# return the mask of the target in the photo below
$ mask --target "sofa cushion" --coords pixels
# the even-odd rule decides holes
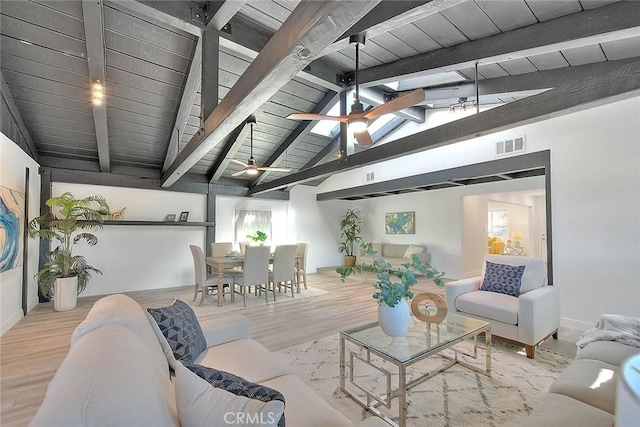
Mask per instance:
[[[176,370],[175,386],[176,402],[181,427],[199,426],[223,426],[232,425],[255,426],[276,426],[284,413],[284,402],[277,400],[266,402],[239,396],[219,388],[213,387],[206,381],[179,363]]]
[[[620,367],[626,359],[636,354],[640,353],[640,348],[630,346],[613,341],[596,341],[590,343],[583,348],[578,348],[577,352],[576,359],[592,359],[597,360],[616,366]]]
[[[412,254],[419,254],[425,251],[423,246],[409,245],[405,251],[402,257],[405,258],[410,259]]]
[[[520,295],[546,285],[546,265],[544,261],[536,258],[519,256],[499,255],[494,255],[490,254],[485,256],[485,261],[496,263],[512,265],[523,265],[526,267],[522,277],[521,284]],[[481,276],[484,278],[486,263],[483,266]]]
[[[166,360],[171,368],[174,370],[176,369],[177,361],[173,353],[173,350],[164,335],[162,331],[155,320],[155,319],[147,310],[146,314],[149,322],[154,332],[164,354]]]
[[[493,292],[477,291],[460,294],[455,300],[455,308],[461,312],[475,315],[486,319],[493,320],[512,325],[518,325],[518,298],[511,296]]]
[[[200,325],[192,308],[187,304],[180,300],[176,300],[171,306],[158,308],[149,308],[147,309],[156,322],[170,346],[176,359],[192,362],[206,349],[206,341]]]
[[[254,383],[261,383],[266,380],[279,376],[293,373],[292,368],[280,360],[259,343],[251,339],[242,339],[208,348],[196,359],[195,363],[233,373]]]
[[[612,414],[615,412],[615,406],[616,384],[619,368],[600,361],[587,359],[581,359],[573,362],[550,386],[549,391],[553,393],[565,395]]]
[[[486,261],[485,274],[480,289],[483,291],[493,292],[518,297],[520,294],[522,276],[525,270],[525,265],[516,266],[505,264],[491,263],[493,262]]]
[[[280,391],[290,403],[286,406],[285,412],[287,423],[291,426],[320,427],[333,426],[331,427],[350,426],[354,426],[346,417],[321,398],[299,378],[294,375],[284,375],[264,382],[261,384]],[[290,404],[295,401],[305,403],[296,405]]]
[[[152,356],[149,346],[133,331],[120,325],[106,325],[76,340],[49,385],[43,402],[30,425],[35,427],[70,426],[179,426],[175,403],[174,389],[169,377],[167,368],[162,369],[154,363],[149,362]]]
[[[131,298],[122,294],[114,294],[102,298],[95,303],[85,319],[77,327],[74,331],[71,338],[71,346],[74,346],[79,339],[95,330],[108,325],[119,325],[125,327],[135,333],[150,350],[150,361],[152,361],[158,366],[165,369],[168,377],[169,372],[165,357],[162,356],[162,349],[144,311],[140,305]]]
[[[384,244],[382,244],[382,256],[386,258],[386,257],[395,258],[403,258],[404,253],[409,245]]]
[[[236,395],[258,400],[264,402],[268,402],[274,400],[279,400],[286,404],[284,396],[278,391],[265,386],[248,381],[233,374],[200,365],[187,363],[183,365],[197,375],[205,380],[214,387],[222,389]],[[285,418],[283,414],[278,424],[279,427],[285,427]]]
[[[613,427],[614,416],[606,412],[567,396],[551,393],[547,393],[542,397],[541,401],[534,405],[534,410],[522,423],[522,427],[561,427],[578,426],[601,427]]]

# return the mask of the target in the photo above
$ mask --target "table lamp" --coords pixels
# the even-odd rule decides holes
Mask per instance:
[[[517,248],[521,247],[521,243],[520,241],[524,238],[523,233],[519,232],[515,232],[513,233],[512,234],[512,241],[513,239],[515,243],[515,247]]]

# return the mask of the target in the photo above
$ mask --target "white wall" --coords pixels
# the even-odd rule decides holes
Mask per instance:
[[[205,227],[164,226],[118,226],[105,225],[103,229],[95,232],[99,240],[97,245],[90,247],[84,243],[78,244],[74,250],[74,254],[84,255],[89,264],[101,270],[104,275],[94,275],[82,296],[99,295],[130,291],[190,285],[194,279],[192,255],[187,247],[192,244],[204,247],[205,241]],[[189,211],[189,222],[201,222],[205,220],[206,195],[157,190],[146,190],[115,187],[58,183],[53,183],[51,195],[56,196],[68,191],[78,198],[99,194],[105,197],[113,212],[126,206],[123,219],[136,220],[163,221],[166,215],[172,213],[178,215],[183,211]]]
[[[617,313],[640,317],[640,123],[638,116],[640,97],[607,105],[516,128],[368,167],[334,175],[318,187],[318,193],[344,188],[346,183],[361,185],[361,174],[374,170],[379,181],[494,159],[493,148],[496,142],[525,134],[527,152],[551,149],[551,185],[554,262],[554,284],[560,287],[562,295],[562,325],[586,330],[604,313]],[[432,196],[417,193],[369,200],[366,207],[380,215],[386,212],[406,210],[414,206],[429,206],[427,211],[417,217],[417,233],[423,233],[425,223],[419,217],[427,219],[428,234],[415,236],[432,247],[434,265],[447,271],[449,277],[460,274],[460,234],[452,223],[460,219],[460,208],[454,202],[460,190],[454,189],[426,192]],[[438,195],[439,191],[447,192],[452,195]],[[442,225],[431,222],[442,219]]]
[[[33,218],[39,215],[40,179],[38,172],[38,164],[5,135],[0,132],[0,185],[23,192],[25,187],[25,169],[29,168],[30,179],[29,188],[29,211],[25,220],[25,225]],[[23,268],[22,266],[0,273],[0,336],[8,330],[23,317],[22,302]],[[38,304],[37,283],[33,277],[38,271],[39,244],[38,240],[28,239],[25,243],[28,253],[28,310]]]

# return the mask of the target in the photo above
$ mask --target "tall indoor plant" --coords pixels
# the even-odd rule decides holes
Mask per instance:
[[[372,265],[367,265],[351,267],[339,267],[335,270],[340,274],[343,281],[349,276],[364,270],[375,272],[377,279],[373,284],[375,291],[372,296],[378,303],[378,314],[380,326],[387,335],[394,336],[403,336],[407,331],[409,323],[410,311],[407,301],[415,296],[410,288],[417,283],[416,274],[422,275],[427,279],[432,279],[439,288],[445,286],[442,278],[445,273],[438,270],[425,261],[421,260],[417,255],[413,253],[410,263],[405,263],[396,271],[391,271],[392,266],[382,258],[377,258]],[[376,254],[371,249],[371,244],[366,244],[367,254]]]
[[[362,230],[362,220],[359,211],[352,209],[348,209],[341,218],[340,227],[341,229],[339,251],[340,252],[345,254],[344,262],[346,267],[354,267],[356,262],[355,249],[355,245],[364,242],[360,234]]]
[[[34,218],[29,224],[29,237],[47,240],[56,240],[60,243],[56,248],[47,253],[48,262],[36,275],[42,294],[47,297],[53,297],[55,311],[64,311],[74,309],[77,303],[77,295],[85,289],[91,277],[91,272],[102,274],[99,270],[87,264],[85,257],[72,254],[73,246],[82,241],[86,241],[91,247],[99,241],[95,235],[83,230],[102,229],[103,215],[109,215],[109,207],[105,199],[98,195],[76,200],[70,192],[66,192],[60,196],[48,199],[45,204],[52,210],[48,214]]]

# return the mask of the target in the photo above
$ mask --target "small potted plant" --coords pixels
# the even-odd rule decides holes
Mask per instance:
[[[267,238],[267,234],[261,231],[256,231],[255,235],[248,235],[246,236],[254,242],[259,242],[261,246],[263,245]]]
[[[342,217],[340,224],[341,231],[340,238],[341,239],[338,251],[345,254],[344,261],[346,267],[354,267],[356,263],[355,249],[355,245],[364,242],[360,234],[362,230],[362,220],[358,211],[354,209],[348,209]]]
[[[75,309],[77,302],[77,295],[84,291],[91,277],[91,272],[102,274],[99,270],[87,264],[85,257],[78,255],[73,255],[72,251],[74,246],[81,241],[86,241],[90,246],[94,246],[98,241],[96,235],[83,231],[93,229],[102,229],[103,215],[109,215],[109,207],[105,199],[99,195],[87,197],[82,199],[75,199],[71,193],[66,192],[60,196],[48,199],[45,203],[52,211],[45,215],[34,218],[29,224],[29,237],[47,240],[56,240],[61,244],[46,254],[49,260],[36,276],[42,294],[47,297],[53,297],[55,311],[65,311]]]
[[[404,263],[398,271],[391,271],[391,265],[381,258],[377,258],[372,265],[366,265],[354,267],[339,267],[335,270],[340,274],[343,281],[350,275],[363,271],[371,271],[376,273],[377,279],[373,284],[375,291],[372,296],[378,303],[378,315],[380,326],[387,335],[394,336],[403,336],[408,330],[410,315],[410,310],[407,300],[414,297],[411,287],[417,283],[416,274],[422,275],[427,279],[432,279],[439,288],[445,286],[442,277],[446,274],[433,267],[427,262],[421,260],[417,255],[413,253],[410,263]],[[371,249],[371,245],[365,245],[368,254],[376,254]]]

